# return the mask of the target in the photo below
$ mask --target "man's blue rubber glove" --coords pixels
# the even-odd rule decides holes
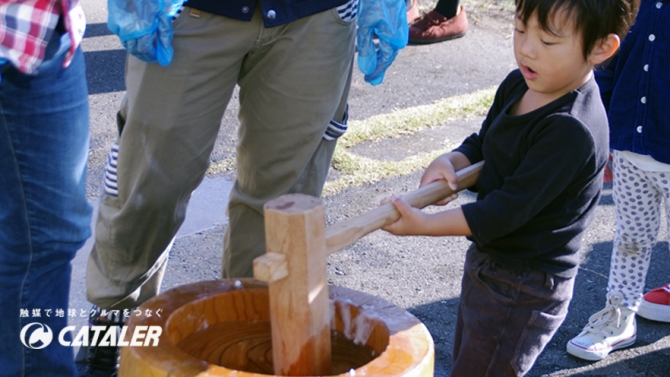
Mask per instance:
[[[359,0],[357,41],[358,53],[358,67],[365,76],[364,80],[374,86],[381,83],[386,70],[392,63],[400,50],[408,44],[408,27],[406,15],[406,5],[405,0]],[[374,36],[378,37],[379,43],[377,48],[373,40]]]
[[[129,53],[143,61],[150,63],[158,62],[162,66],[168,66],[173,59],[172,38],[174,33],[172,27],[172,18],[180,8],[185,0],[108,0],[108,28],[119,37],[123,46]]]

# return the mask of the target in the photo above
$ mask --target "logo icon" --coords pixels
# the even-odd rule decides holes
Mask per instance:
[[[25,347],[32,349],[41,349],[46,347],[50,344],[53,339],[53,333],[49,326],[37,322],[33,322],[28,324],[23,327],[20,333],[20,337],[21,341]],[[26,336],[28,333],[30,334],[26,343]]]

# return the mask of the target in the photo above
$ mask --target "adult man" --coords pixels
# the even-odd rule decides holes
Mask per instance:
[[[252,260],[266,251],[262,207],[269,200],[284,194],[296,192],[320,196],[337,138],[346,128],[348,94],[355,46],[358,0],[238,0],[234,1],[190,0],[172,24],[174,31],[174,59],[166,66],[146,63],[132,56],[128,58],[126,77],[127,95],[119,112],[119,141],[110,154],[105,187],[96,228],[96,242],[87,267],[87,292],[89,300],[103,310],[121,310],[137,306],[158,292],[173,238],[184,218],[189,197],[205,175],[222,116],[236,84],[240,86],[240,126],[237,153],[237,177],[228,205],[229,224],[225,232],[223,277],[252,276]],[[96,312],[91,323],[121,323],[123,317],[100,317]],[[95,364],[96,355],[110,355],[96,350],[89,359]],[[125,43],[131,53],[138,44]],[[404,2],[399,13],[405,18]]]

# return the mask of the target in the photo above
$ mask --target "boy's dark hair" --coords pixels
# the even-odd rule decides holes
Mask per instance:
[[[517,17],[525,24],[532,15],[537,11],[537,20],[543,30],[550,33],[555,34],[550,23],[553,15],[560,11],[565,11],[565,16],[574,20],[576,31],[581,32],[583,40],[583,51],[585,60],[594,47],[597,41],[612,33],[617,34],[622,40],[634,22],[638,6],[640,0],[516,0],[516,7]]]

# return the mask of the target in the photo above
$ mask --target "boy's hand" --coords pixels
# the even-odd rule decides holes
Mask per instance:
[[[382,229],[396,235],[418,235],[425,234],[427,223],[427,215],[425,214],[419,209],[412,207],[403,199],[397,196],[395,196],[389,199],[384,199],[381,204],[385,204],[391,201],[399,212],[401,216],[398,220]]]
[[[450,188],[454,191],[456,191],[458,186],[458,178],[456,172],[456,170],[447,155],[442,155],[437,158],[428,166],[421,179],[419,188],[438,180],[446,180]],[[435,205],[444,205],[454,198],[448,198],[439,202],[435,203]]]

